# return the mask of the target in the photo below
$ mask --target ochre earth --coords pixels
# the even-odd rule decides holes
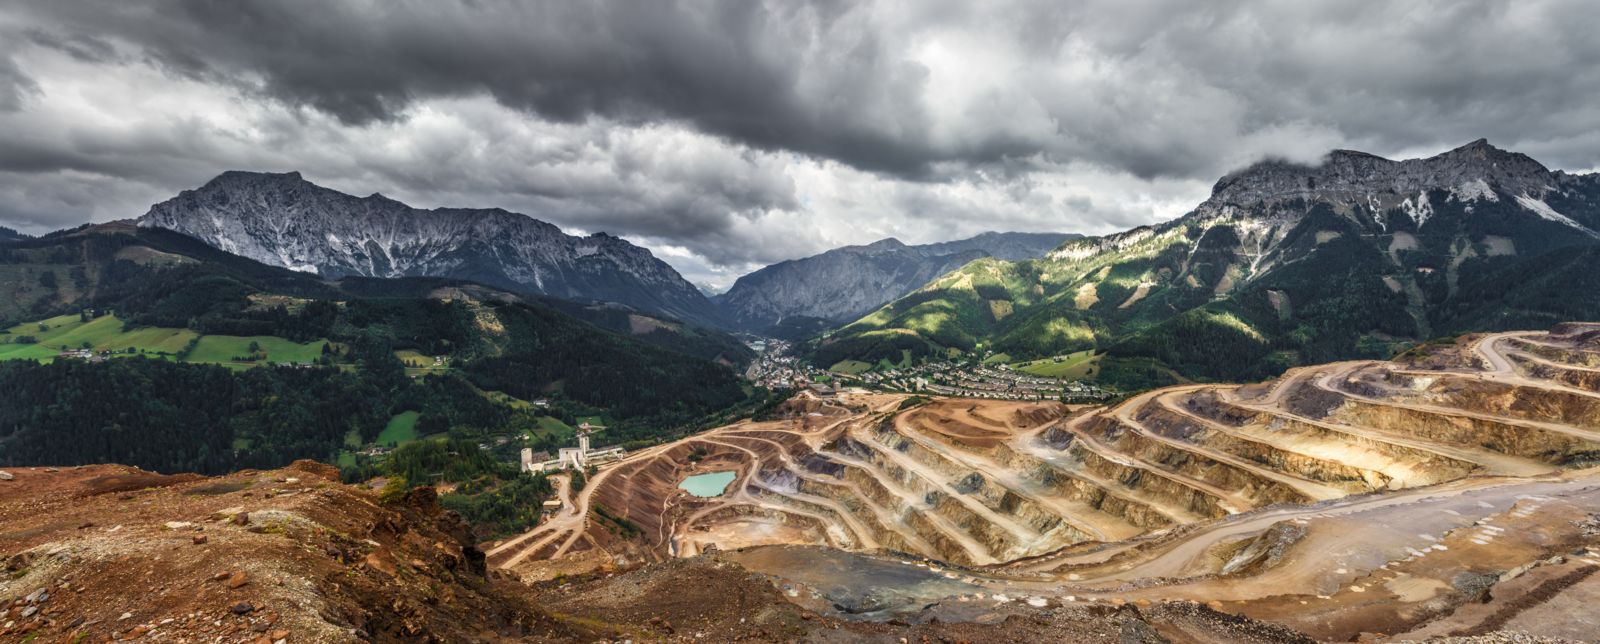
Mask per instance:
[[[1050,606],[1120,601],[1194,602],[1283,624],[1317,638],[1340,640],[1375,633],[1476,634],[1513,626],[1571,637],[1600,635],[1600,620],[1567,616],[1557,630],[1539,611],[1600,594],[1586,571],[1600,565],[1590,512],[1600,512],[1600,325],[1568,324],[1549,331],[1474,335],[1448,345],[1426,345],[1392,362],[1350,362],[1296,369],[1276,381],[1254,385],[1188,385],[1145,393],[1109,408],[1071,409],[1061,404],[939,399],[903,410],[900,395],[856,393],[833,399],[798,398],[785,420],[736,423],[634,455],[599,472],[557,518],[520,537],[488,545],[490,564],[532,579],[755,546],[822,546],[919,563],[976,589],[946,601],[993,601],[1026,596]],[[697,499],[676,488],[688,474],[733,469],[738,477],[721,498]],[[1517,601],[1494,591],[1531,584],[1547,599]],[[784,570],[761,571],[782,580]]]

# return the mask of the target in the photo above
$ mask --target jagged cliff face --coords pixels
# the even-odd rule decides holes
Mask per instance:
[[[1043,233],[988,233],[967,239],[912,247],[891,238],[867,245],[843,247],[810,257],[775,264],[740,278],[729,291],[715,300],[731,319],[744,329],[759,330],[789,318],[812,318],[834,323],[852,320],[914,290],[933,279],[978,258],[989,257],[1011,260],[1037,258],[1075,235]]]
[[[1501,150],[1482,139],[1430,158],[1395,161],[1358,151],[1336,150],[1315,167],[1282,161],[1265,161],[1227,175],[1215,184],[1211,197],[1183,217],[1163,225],[1069,243],[1050,255],[1053,259],[1082,260],[1110,252],[1117,252],[1154,236],[1175,231],[1203,231],[1216,226],[1231,226],[1241,238],[1240,246],[1257,253],[1270,253],[1319,204],[1329,206],[1334,212],[1372,234],[1448,233],[1469,223],[1463,220],[1475,215],[1523,225],[1522,234],[1600,240],[1600,177],[1552,171],[1527,155]]]
[[[227,172],[201,187],[156,205],[138,221],[140,226],[169,229],[193,236],[217,248],[272,265],[334,278],[352,275],[376,277],[431,276],[466,279],[498,287],[571,299],[605,300],[701,323],[714,323],[718,316],[709,301],[677,272],[645,250],[604,232],[585,237],[567,235],[551,224],[500,209],[417,209],[378,194],[360,198],[305,182],[298,173],[274,174]]]
[[[1222,177],[1207,200],[1177,220],[1116,234],[1068,241],[1039,261],[992,263],[983,275],[948,274],[922,291],[888,305],[838,332],[829,360],[847,357],[854,347],[935,354],[947,347],[968,350],[980,343],[1018,357],[1096,348],[1135,357],[1154,357],[1189,374],[1223,378],[1266,377],[1296,364],[1388,355],[1399,342],[1470,330],[1547,324],[1600,311],[1600,295],[1582,285],[1583,275],[1599,268],[1600,227],[1600,175],[1572,175],[1549,169],[1525,155],[1498,149],[1481,140],[1429,158],[1395,161],[1359,152],[1335,151],[1316,166],[1267,161]],[[1199,339],[1232,349],[1206,352]],[[939,312],[955,309],[966,314],[940,317]],[[1261,365],[1254,371],[1237,369],[1243,363]],[[920,338],[928,348],[904,338]]]
[[[1491,191],[1503,195],[1539,198],[1558,187],[1565,175],[1552,172],[1529,156],[1499,149],[1482,139],[1430,158],[1395,161],[1357,151],[1339,150],[1333,152],[1318,166],[1307,166],[1279,161],[1262,162],[1224,177],[1214,187],[1210,203],[1248,204],[1258,202],[1279,202],[1295,198],[1363,203],[1416,196],[1419,192],[1444,189],[1458,199],[1491,198]]]

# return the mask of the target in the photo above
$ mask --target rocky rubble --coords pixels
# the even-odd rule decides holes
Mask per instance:
[[[277,472],[243,472],[220,478],[166,477],[119,466],[89,466],[50,473],[31,468],[19,469],[0,505],[0,607],[0,641],[326,642],[369,641],[569,641],[582,633],[553,620],[520,596],[520,584],[488,574],[467,527],[455,514],[441,510],[431,489],[419,488],[394,505],[381,505],[370,492],[339,484],[333,467],[300,461]]]
[[[372,492],[337,483],[333,467],[302,461],[282,470],[243,472],[216,478],[162,476],[120,466],[88,466],[50,472],[22,467],[0,503],[0,641],[69,642],[204,642],[278,644],[310,642],[783,641],[933,642],[982,641],[1159,642],[1201,631],[1232,642],[1293,641],[1290,631],[1190,604],[1047,605],[1043,602],[998,602],[983,620],[941,620],[935,615],[877,622],[844,619],[790,602],[769,579],[715,554],[618,572],[614,567],[530,586],[488,570],[465,522],[440,507],[431,488],[417,488],[392,505],[381,504]]]

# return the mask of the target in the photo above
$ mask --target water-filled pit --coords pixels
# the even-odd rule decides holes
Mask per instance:
[[[679,488],[683,489],[693,496],[707,498],[721,496],[735,477],[735,471],[720,471],[693,475],[689,476],[679,484]]]

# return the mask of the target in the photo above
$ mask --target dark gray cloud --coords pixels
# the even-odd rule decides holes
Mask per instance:
[[[913,172],[939,151],[902,135],[927,128],[918,91],[925,70],[887,50],[867,18],[868,6],[845,2],[759,3],[740,0],[709,2],[517,2],[493,0],[363,3],[310,0],[183,1],[159,4],[105,0],[39,0],[20,9],[44,25],[32,30],[54,44],[112,37],[135,45],[140,53],[174,73],[210,82],[230,83],[271,98],[324,111],[351,125],[402,118],[420,98],[488,93],[504,104],[570,123],[594,116],[634,123],[670,118],[762,148],[795,150],[850,160],[853,165]]]
[[[855,167],[922,178],[939,161],[983,163],[1032,154],[1105,162],[1146,177],[1216,172],[1218,149],[1265,128],[1322,126],[1351,140],[1415,146],[1487,136],[1512,143],[1594,130],[1596,114],[1558,120],[1553,113],[1590,104],[1600,78],[1600,44],[1588,33],[1595,6],[1581,2],[1274,3],[1090,2],[914,3],[696,1],[619,2],[418,0],[375,3],[310,0],[182,0],[160,4],[119,0],[25,0],[17,7],[34,39],[88,57],[109,57],[105,39],[125,41],[175,74],[243,87],[266,97],[323,111],[350,125],[402,118],[421,99],[487,93],[506,105],[566,123],[598,116],[625,123],[672,120],[758,148],[790,150],[838,160]],[[964,114],[929,102],[945,79],[928,50],[943,39],[972,86],[957,97]],[[1006,119],[1033,117],[1045,128],[1025,129]]]
[[[138,215],[142,198],[196,185],[223,168],[296,170],[339,189],[390,194],[424,205],[503,205],[573,228],[628,234],[711,274],[886,235],[926,242],[990,228],[1102,232],[1180,214],[1222,173],[1268,155],[1311,160],[1335,146],[1394,156],[1429,154],[1481,137],[1567,169],[1600,168],[1600,40],[1590,35],[1600,8],[1581,0],[1287,3],[1093,0],[1071,3],[1036,0],[899,2],[711,0],[600,1],[426,0],[13,0],[0,9],[0,192],[0,218],[36,229],[77,219]]]
[[[0,52],[0,111],[16,111],[22,109],[25,100],[38,92],[38,86],[36,81],[22,71],[11,58]]]

